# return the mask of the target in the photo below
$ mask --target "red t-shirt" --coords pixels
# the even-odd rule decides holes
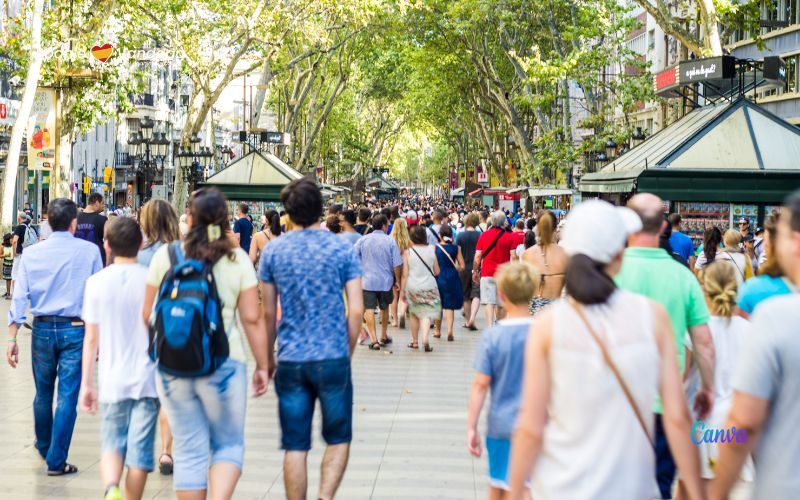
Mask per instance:
[[[516,247],[522,244],[524,244],[525,238],[525,232],[513,232],[510,234],[514,237],[515,247],[514,247],[516,250]]]
[[[480,251],[482,255],[481,268],[481,277],[493,277],[498,266],[510,260],[510,252],[516,248],[515,238],[512,234],[497,228],[491,228],[481,234],[477,242],[476,251]],[[498,237],[499,232],[505,233],[499,239],[487,256],[486,251]]]

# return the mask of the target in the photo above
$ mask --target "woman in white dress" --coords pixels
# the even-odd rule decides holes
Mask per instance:
[[[427,244],[427,231],[424,226],[416,225],[410,231],[410,239],[413,244],[403,255],[403,272],[400,296],[408,305],[408,311],[411,316],[411,334],[412,340],[408,347],[414,349],[419,349],[419,336],[421,332],[423,348],[425,352],[432,352],[433,348],[429,345],[428,338],[430,327],[430,320],[438,319],[441,314],[441,302],[436,277],[439,273],[439,268],[435,252],[435,247]]]
[[[690,416],[683,393],[670,321],[663,307],[644,297],[617,289],[611,278],[619,272],[627,236],[641,229],[641,219],[633,212],[598,200],[579,204],[567,218],[561,244],[570,257],[565,279],[568,299],[556,303],[538,315],[527,344],[522,400],[511,450],[511,498],[520,499],[526,496],[525,483],[533,471],[531,490],[533,499],[650,499],[658,497],[653,442],[654,422],[652,408],[656,394],[663,398],[664,419],[670,446],[690,498],[705,498],[700,479],[698,452],[688,438],[691,426]]]

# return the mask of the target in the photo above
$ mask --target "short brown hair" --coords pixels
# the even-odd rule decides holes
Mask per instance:
[[[465,216],[463,221],[465,227],[470,227],[475,228],[480,224],[480,218],[477,212],[471,212]]]
[[[495,276],[497,287],[508,302],[515,305],[527,305],[539,288],[541,279],[540,275],[532,265],[526,262],[514,261],[500,266]]]
[[[113,255],[126,258],[136,257],[143,240],[141,229],[138,223],[130,217],[118,217],[109,222],[106,226],[105,231],[105,237],[111,249]]]

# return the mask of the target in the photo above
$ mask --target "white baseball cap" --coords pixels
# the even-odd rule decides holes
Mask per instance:
[[[637,213],[627,207],[617,207],[607,202],[598,200],[590,200],[577,205],[568,215],[562,233],[560,244],[568,255],[584,254],[596,262],[607,264],[624,250],[628,236],[642,230],[642,221]]]

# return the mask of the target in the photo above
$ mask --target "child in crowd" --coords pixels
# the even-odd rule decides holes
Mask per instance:
[[[528,308],[530,300],[539,288],[540,276],[530,263],[514,261],[499,267],[496,276],[498,298],[502,306],[507,312],[506,317],[484,332],[476,356],[474,367],[478,371],[474,380],[469,404],[467,437],[469,452],[476,457],[481,457],[481,441],[477,426],[487,392],[491,387],[491,401],[489,409],[486,444],[488,454],[490,482],[489,499],[501,499],[508,488],[508,468],[511,435],[514,427],[519,406],[524,367],[525,344],[533,321]]]
[[[148,356],[149,337],[142,315],[148,269],[137,264],[137,254],[142,245],[143,238],[140,227],[133,218],[120,217],[106,225],[105,252],[115,257],[113,263],[88,279],[85,289],[82,316],[86,324],[82,366],[82,380],[79,402],[81,409],[95,414],[99,400],[101,415],[101,438],[102,450],[100,470],[105,490],[105,499],[115,500],[123,498],[119,487],[124,465],[128,467],[124,499],[129,500],[141,500],[148,473],[154,469],[154,453],[155,433],[159,407],[155,382],[155,365]],[[99,342],[99,394],[94,390],[94,372]]]
[[[3,263],[2,270],[3,278],[6,283],[6,292],[4,296],[5,299],[11,299],[12,289],[11,291],[12,274],[14,251],[12,244],[12,233],[8,233],[3,236]]]
[[[733,394],[732,379],[748,328],[748,321],[734,314],[737,301],[737,270],[730,261],[719,259],[699,272],[699,277],[709,310],[712,316],[708,324],[713,339],[715,355],[714,386],[714,407],[709,417],[704,421],[696,421],[692,431],[692,440],[699,447],[701,462],[701,475],[704,480],[712,480],[715,476],[715,467],[719,454],[718,443],[705,442],[704,435],[710,429],[712,433],[725,428],[727,417],[733,402]],[[688,334],[685,341],[687,353],[686,358],[687,395],[692,402],[700,383],[699,374],[696,367],[692,365],[692,346]],[[749,457],[742,471],[741,480],[753,481],[753,461]],[[681,493],[680,498],[687,497]]]

